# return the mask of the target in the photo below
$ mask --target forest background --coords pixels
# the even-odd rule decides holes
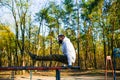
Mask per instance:
[[[48,1],[44,4],[44,0],[0,0],[0,8],[1,12],[0,17],[0,66],[60,66],[61,64],[60,62],[50,61],[45,62],[43,61],[33,61],[29,56],[27,52],[27,50],[28,50],[35,54],[43,56],[47,55],[58,54],[62,54],[61,50],[61,46],[58,44],[57,39],[57,35],[59,34],[63,34],[69,38],[73,44],[75,48],[77,54],[77,58],[76,62],[73,66],[80,66],[82,70],[83,69],[103,69],[105,68],[105,64],[106,56],[109,55],[113,58],[113,49],[117,47],[120,48],[120,0],[54,0]],[[117,68],[120,68],[120,59],[117,59]],[[38,6],[39,7],[34,7],[32,6],[34,2],[36,2]],[[3,18],[4,17],[2,16],[6,14],[8,15]],[[42,5],[42,7],[39,6]]]

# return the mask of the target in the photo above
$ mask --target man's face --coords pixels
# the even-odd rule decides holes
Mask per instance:
[[[58,41],[60,45],[61,43],[62,45],[63,39],[62,37],[58,37]]]

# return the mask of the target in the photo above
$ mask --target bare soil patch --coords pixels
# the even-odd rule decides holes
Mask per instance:
[[[77,70],[73,71],[69,70],[65,71],[67,70],[61,70],[61,80],[105,80],[105,71],[103,70],[96,70],[82,71]],[[38,71],[36,72],[31,72],[33,73],[32,80],[56,80],[55,77],[55,71]],[[30,80],[30,76],[29,73],[25,73],[24,75],[16,75],[14,76],[14,80]],[[0,72],[0,80],[10,80],[11,79],[11,75],[9,74],[12,72]],[[108,74],[107,78],[109,79],[107,80],[113,80],[113,76],[111,71],[109,71]],[[120,80],[120,71],[117,71],[117,80]]]

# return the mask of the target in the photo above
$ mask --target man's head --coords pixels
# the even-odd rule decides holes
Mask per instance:
[[[58,35],[58,40],[60,44],[62,44],[63,40],[65,37],[65,36],[61,34],[62,35]]]

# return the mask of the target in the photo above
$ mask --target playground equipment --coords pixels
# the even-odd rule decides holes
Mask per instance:
[[[114,80],[116,80],[116,58],[119,57],[120,59],[120,48],[116,48],[113,50],[113,54],[114,60],[113,59],[114,63]]]
[[[114,76],[113,66],[111,56],[107,56],[106,59],[106,65],[105,76],[105,80],[107,80],[107,72],[108,62],[110,62],[111,67],[113,75]]]
[[[56,80],[60,80],[60,70],[65,69],[80,69],[80,67],[79,66],[69,67],[71,68],[67,67],[34,67],[24,66],[20,67],[22,66],[14,67],[16,66],[12,67],[0,67],[0,71],[7,70],[14,70],[12,71],[21,70],[56,70]],[[30,71],[30,80],[32,80],[32,71]],[[13,78],[12,76],[12,80],[15,80]],[[12,75],[14,74],[13,72]]]

